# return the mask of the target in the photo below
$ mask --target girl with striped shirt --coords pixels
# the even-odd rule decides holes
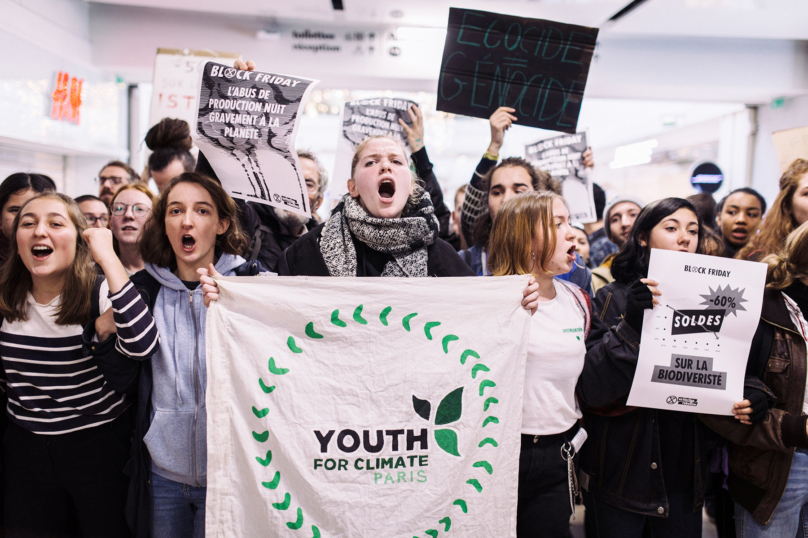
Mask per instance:
[[[136,364],[127,357],[149,354],[159,339],[151,316],[115,254],[109,229],[88,228],[76,202],[63,194],[44,193],[23,204],[14,223],[10,253],[0,276],[0,363],[2,367],[0,382],[8,394],[7,412],[10,422],[5,438],[6,495],[3,503],[7,536],[128,536],[124,512],[128,481],[122,470],[129,459],[133,419],[131,393],[136,389]],[[93,257],[105,272],[106,280],[96,277]]]

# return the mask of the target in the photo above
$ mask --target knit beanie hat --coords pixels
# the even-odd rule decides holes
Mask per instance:
[[[608,239],[613,242],[614,242],[612,237],[610,223],[610,213],[613,207],[624,202],[629,202],[635,204],[642,210],[645,206],[645,202],[637,196],[628,194],[624,195],[618,195],[609,202],[604,209],[603,218],[605,231]]]

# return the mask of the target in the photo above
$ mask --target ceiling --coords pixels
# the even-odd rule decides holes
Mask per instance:
[[[484,10],[529,17],[541,18],[588,26],[602,27],[604,32],[619,34],[663,36],[689,36],[766,39],[808,40],[808,0],[647,0],[614,23],[607,24],[608,19],[630,4],[632,0],[466,0],[462,2],[439,0],[337,0],[345,8],[335,11],[331,0],[240,0],[236,2],[223,2],[219,0],[88,0],[92,3],[108,4],[257,17],[272,21],[308,21],[326,24],[346,25],[377,24],[445,28],[450,6]]]

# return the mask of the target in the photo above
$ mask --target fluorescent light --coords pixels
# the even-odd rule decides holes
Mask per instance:
[[[658,142],[655,138],[647,141],[618,147],[615,150],[614,160],[608,164],[610,168],[615,169],[643,164],[651,163],[651,156],[654,148],[658,146]]]

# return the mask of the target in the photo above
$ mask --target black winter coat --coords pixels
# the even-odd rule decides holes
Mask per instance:
[[[283,252],[302,236],[294,235],[276,216],[272,206],[257,204],[250,204],[257,218],[257,226],[248,238],[250,242],[250,249],[246,257],[251,260],[257,260],[270,271],[277,272],[277,266],[278,260]],[[309,231],[319,225],[313,217],[307,222],[305,231]]]
[[[627,286],[616,281],[598,290],[592,305],[592,327],[588,338],[585,364],[577,386],[577,394],[582,407],[584,427],[590,436],[582,448],[579,464],[579,477],[582,487],[598,498],[621,509],[653,516],[667,517],[669,510],[668,496],[672,482],[688,489],[674,492],[692,495],[693,511],[700,511],[703,503],[703,487],[707,465],[707,448],[704,439],[705,429],[696,415],[644,408],[629,407],[625,405],[633,380],[639,352],[640,335],[621,319],[626,309]]]
[[[320,251],[320,239],[324,225],[322,224],[302,237],[284,252],[278,262],[278,274],[288,276],[331,276]],[[427,265],[428,276],[442,277],[455,276],[476,276],[457,253],[451,245],[437,237],[434,243],[427,247],[428,260]]]

